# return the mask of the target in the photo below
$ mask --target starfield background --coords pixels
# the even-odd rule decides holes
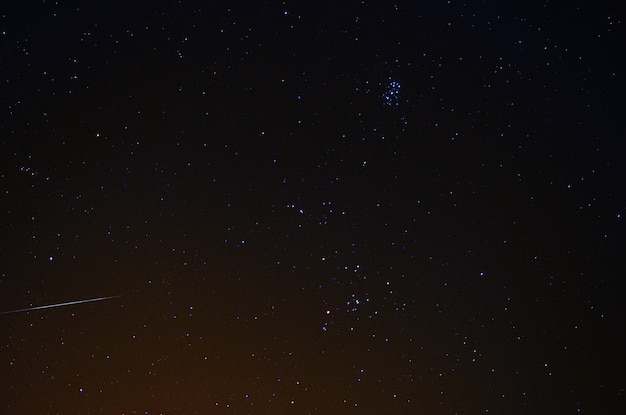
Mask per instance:
[[[622,12],[609,3],[588,2],[402,1],[273,1],[219,2],[191,1],[5,1],[0,8],[0,312],[54,306],[0,315],[0,414],[619,414],[626,409],[624,294],[625,207],[624,24]],[[69,305],[63,303],[110,296],[119,297]]]

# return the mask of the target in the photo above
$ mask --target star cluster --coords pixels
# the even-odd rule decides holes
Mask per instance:
[[[615,53],[625,41],[622,15],[608,5],[502,5],[491,2],[391,2],[383,1],[206,3],[193,1],[80,3],[40,1],[31,6],[14,0],[0,10],[0,70],[2,114],[0,120],[0,312],[93,298],[106,300],[0,315],[0,413],[219,414],[363,414],[620,413],[625,405],[623,302],[619,290],[625,271],[622,256],[626,244],[623,140],[624,62]]]

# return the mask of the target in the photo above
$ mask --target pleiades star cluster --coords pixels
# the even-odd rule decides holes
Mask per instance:
[[[320,414],[616,414],[626,412],[624,277],[626,178],[624,15],[612,2],[374,1],[41,1],[8,0],[0,6],[0,314],[0,414],[202,414]]]

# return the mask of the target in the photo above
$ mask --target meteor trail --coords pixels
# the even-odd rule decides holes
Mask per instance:
[[[96,298],[80,300],[53,304],[27,308],[8,311],[0,312],[0,314],[7,314],[24,312],[44,309],[51,308],[75,305],[92,302],[102,301],[121,297],[121,294],[116,296],[100,297]]]

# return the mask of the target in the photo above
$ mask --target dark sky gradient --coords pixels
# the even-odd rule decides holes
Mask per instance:
[[[405,2],[375,1],[206,3],[201,1],[59,2],[7,1],[0,8],[0,312],[109,296],[122,296],[100,301],[0,315],[0,414],[616,414],[626,411],[625,335],[623,294],[626,202],[624,126],[624,24],[622,11],[603,3],[513,5],[500,2]]]

